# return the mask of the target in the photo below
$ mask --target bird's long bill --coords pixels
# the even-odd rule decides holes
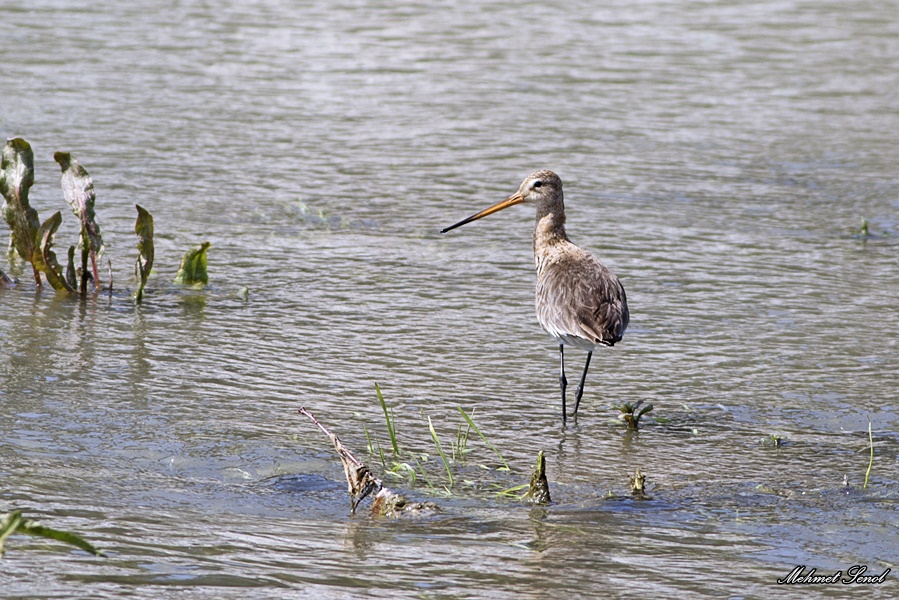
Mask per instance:
[[[451,230],[499,211],[514,205],[524,202],[524,198],[519,194],[516,194],[504,200],[455,224],[441,230],[441,233],[445,233]]]

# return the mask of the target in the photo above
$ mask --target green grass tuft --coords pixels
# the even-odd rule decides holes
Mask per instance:
[[[375,382],[375,387],[378,398],[384,413],[387,426],[393,450],[395,456],[399,456],[400,452],[396,436],[395,423],[395,419],[391,419],[391,415],[388,411],[386,403],[378,384]]]
[[[428,424],[431,435],[436,447],[445,467],[448,476],[450,489],[454,486],[454,479],[449,462],[441,446],[439,439],[431,421],[431,417],[428,417]]]
[[[429,488],[433,490],[435,487],[428,477],[426,472],[423,466],[417,457],[413,456],[413,460],[414,459],[418,467],[421,474],[425,480]]]
[[[640,406],[645,402],[641,400],[635,403],[631,403],[627,402],[622,405],[615,407],[622,413],[620,416],[626,423],[628,428],[636,430],[639,428],[639,421],[644,414],[653,410],[653,404],[648,404],[640,410]]]
[[[470,428],[474,430],[477,434],[499,458],[503,465],[503,470],[507,471],[511,470],[504,458],[495,446],[489,442],[476,425],[471,418],[461,407],[457,407],[457,408],[467,422]]]

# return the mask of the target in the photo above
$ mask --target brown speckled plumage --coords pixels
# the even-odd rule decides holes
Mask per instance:
[[[591,350],[598,344],[611,346],[620,341],[629,322],[625,291],[618,278],[592,254],[572,243],[565,232],[565,215],[561,180],[554,172],[543,170],[530,175],[523,183],[518,193],[523,196],[533,196],[537,211],[534,238],[535,265],[537,273],[536,308],[538,321],[548,333],[563,343]],[[538,188],[533,187],[536,182],[541,182]]]
[[[589,351],[576,396],[576,402],[573,415],[577,413],[592,353],[597,345],[611,346],[620,341],[628,325],[629,315],[624,288],[616,276],[591,253],[573,244],[566,234],[562,181],[553,171],[541,170],[531,174],[522,183],[517,193],[501,202],[443,230],[442,233],[521,202],[536,205],[536,219],[534,235],[534,251],[537,276],[536,295],[536,311],[538,323],[560,343],[560,382],[562,393],[563,421],[566,417],[565,398],[567,383],[564,373],[564,345],[572,345]]]

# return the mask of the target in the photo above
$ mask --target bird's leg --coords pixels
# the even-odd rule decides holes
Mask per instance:
[[[567,381],[565,376],[564,363],[564,344],[559,344],[560,356],[560,378],[559,378],[561,390],[563,424],[567,420],[566,410],[566,395]]]
[[[575,404],[573,414],[573,416],[576,416],[581,398],[583,394],[584,386],[587,373],[589,367],[593,352],[589,351],[587,355],[586,361],[579,384],[577,390],[575,400]]]

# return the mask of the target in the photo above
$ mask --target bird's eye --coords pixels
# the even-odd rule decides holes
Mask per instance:
[[[532,187],[534,188],[538,188],[542,186],[542,181],[538,180],[536,181],[535,181]]]

